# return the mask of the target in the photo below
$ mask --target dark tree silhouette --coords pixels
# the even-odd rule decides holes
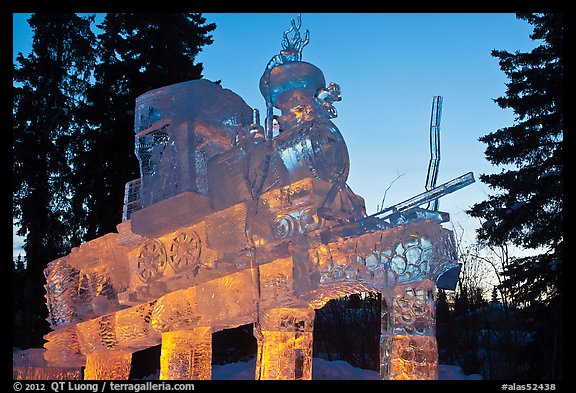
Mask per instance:
[[[137,158],[134,153],[134,107],[136,97],[152,89],[175,83],[202,78],[202,63],[195,63],[195,57],[204,46],[212,43],[212,36],[207,34],[216,28],[215,24],[205,24],[205,19],[200,14],[178,13],[123,13],[119,14],[107,14],[101,26],[102,33],[98,35],[98,63],[95,69],[95,83],[88,93],[89,106],[86,113],[90,126],[86,137],[76,148],[76,165],[75,216],[83,218],[81,225],[86,231],[86,241],[113,231],[121,220],[125,183],[140,177]]]
[[[42,336],[48,332],[43,270],[49,262],[70,252],[72,247],[115,230],[121,220],[125,183],[139,177],[138,163],[134,153],[134,103],[137,96],[153,88],[202,77],[202,64],[194,61],[203,46],[213,43],[208,33],[216,28],[215,24],[205,24],[205,18],[195,13],[141,13],[107,14],[100,27],[103,32],[96,37],[92,31],[94,17],[80,17],[75,14],[35,13],[28,20],[34,34],[32,52],[26,58],[20,53],[14,66],[13,134],[13,216],[19,235],[25,237],[26,270],[19,273],[24,283],[23,298],[13,304],[25,304],[26,308],[18,311],[20,326],[15,327],[14,345],[23,348],[43,346]]]
[[[18,235],[25,237],[24,248],[27,263],[23,290],[26,309],[22,310],[21,326],[14,338],[14,344],[25,348],[42,344],[42,336],[47,330],[43,271],[47,263],[69,251],[75,232],[70,224],[70,194],[73,190],[72,176],[73,168],[70,164],[70,145],[79,128],[78,109],[82,104],[94,61],[93,46],[95,38],[90,28],[92,18],[80,18],[76,14],[33,14],[28,21],[33,31],[33,41],[32,52],[25,58],[20,52],[14,70],[13,115],[13,217],[19,228]]]
[[[505,166],[500,173],[480,176],[481,180],[500,192],[473,206],[469,213],[486,221],[478,232],[479,239],[493,245],[512,243],[523,248],[535,250],[534,255],[515,258],[505,271],[503,284],[514,298],[526,305],[525,311],[529,316],[535,336],[530,349],[524,355],[531,359],[530,367],[524,376],[532,378],[538,375],[546,379],[562,378],[562,315],[563,293],[562,283],[563,271],[563,20],[562,14],[518,14],[517,16],[534,26],[532,38],[541,44],[528,53],[493,50],[492,55],[498,58],[501,69],[509,79],[505,96],[495,100],[500,107],[513,109],[515,116],[514,125],[500,129],[479,139],[487,145],[485,156],[492,164]]]

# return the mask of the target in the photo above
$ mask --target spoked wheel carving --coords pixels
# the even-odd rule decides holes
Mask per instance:
[[[136,272],[139,278],[144,282],[155,280],[161,276],[165,268],[167,261],[166,249],[161,241],[157,239],[152,238],[145,241],[139,248],[137,260],[137,270]]]

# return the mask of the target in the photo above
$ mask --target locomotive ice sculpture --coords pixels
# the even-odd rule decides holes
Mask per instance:
[[[115,232],[83,244],[64,257],[50,262],[45,272],[49,320],[53,331],[46,335],[45,349],[34,375],[52,379],[70,377],[70,371],[84,367],[84,379],[125,379],[129,376],[132,353],[161,343],[160,379],[211,379],[211,334],[216,331],[252,323],[258,346],[255,379],[311,379],[314,311],[330,300],[347,294],[374,291],[382,293],[381,379],[435,379],[437,375],[437,346],[435,336],[435,290],[439,277],[458,268],[452,233],[440,225],[449,219],[447,214],[417,207],[469,183],[471,174],[387,210],[387,217],[366,216],[364,202],[346,183],[350,163],[346,145],[339,130],[330,119],[337,116],[333,103],[340,100],[339,85],[325,82],[323,73],[314,65],[301,61],[301,52],[309,38],[300,36],[298,19],[284,35],[283,50],[268,63],[259,85],[267,105],[265,127],[259,125],[259,114],[234,93],[208,80],[195,80],[155,89],[137,98],[135,116],[136,150],[142,177],[126,185],[124,218]],[[14,366],[23,378],[30,371]],[[282,112],[275,119],[274,107]]]

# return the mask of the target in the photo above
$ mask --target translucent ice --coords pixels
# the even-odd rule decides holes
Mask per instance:
[[[142,208],[185,191],[190,191],[208,195],[207,163],[210,158],[231,148],[239,137],[247,135],[252,118],[252,111],[239,96],[229,90],[209,81],[200,79],[167,86],[147,92],[136,99],[135,123],[136,139],[136,153],[139,160],[142,183],[140,193]]]
[[[44,358],[45,349],[35,348],[25,350],[15,349],[13,352],[13,380],[76,380],[81,379],[81,371],[80,367],[66,366],[68,367],[54,367],[49,365]]]
[[[449,183],[367,218],[363,200],[346,184],[350,165],[346,143],[332,119],[337,116],[333,104],[341,99],[340,87],[334,83],[327,84],[319,67],[301,61],[302,49],[309,40],[308,32],[301,38],[299,18],[285,34],[282,52],[269,62],[259,83],[267,105],[267,123],[261,127],[258,114],[237,95],[207,80],[184,82],[148,92],[136,99],[136,153],[140,162],[141,178],[127,184],[123,222],[116,227],[118,231],[85,243],[66,256],[49,263],[45,271],[49,322],[54,330],[46,335],[45,350],[30,355],[23,363],[30,367],[59,368],[84,366],[86,379],[127,379],[133,352],[162,344],[160,379],[211,379],[211,333],[251,323],[258,343],[256,379],[311,379],[314,312],[332,298],[364,291],[382,292],[381,378],[386,379],[435,379],[437,374],[434,292],[437,278],[457,265],[452,233],[440,225],[449,219],[447,214],[417,207],[469,183],[469,177]],[[273,108],[280,110],[277,132],[273,132]],[[18,373],[23,378],[35,373]]]

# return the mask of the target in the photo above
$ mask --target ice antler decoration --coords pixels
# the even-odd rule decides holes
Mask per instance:
[[[267,64],[266,69],[268,72],[273,68],[284,63],[301,61],[302,57],[302,50],[309,42],[309,31],[306,30],[304,39],[302,39],[300,34],[301,22],[301,15],[299,14],[297,18],[297,22],[293,19],[291,19],[291,27],[283,33],[283,38],[281,43],[282,49],[279,54],[275,55]],[[290,33],[294,33],[290,39],[289,35]]]
[[[281,54],[283,54],[287,57],[290,57],[290,61],[300,61],[302,57],[302,50],[309,42],[309,32],[307,29],[303,40],[300,35],[301,21],[301,14],[299,14],[296,23],[294,19],[291,19],[291,27],[283,33],[282,48]],[[287,35],[293,31],[293,35],[291,39]]]
[[[309,32],[307,29],[303,40],[300,34],[301,22],[301,14],[299,14],[297,18],[297,22],[293,19],[291,19],[291,27],[283,33],[282,46],[282,50],[269,61],[266,67],[261,84],[263,84],[266,90],[270,84],[270,73],[273,68],[286,63],[302,61],[302,50],[309,42]],[[272,125],[273,107],[272,98],[269,94],[265,94],[267,109],[267,116],[265,125],[267,138],[272,138]],[[290,33],[292,33],[292,38],[288,37]]]

